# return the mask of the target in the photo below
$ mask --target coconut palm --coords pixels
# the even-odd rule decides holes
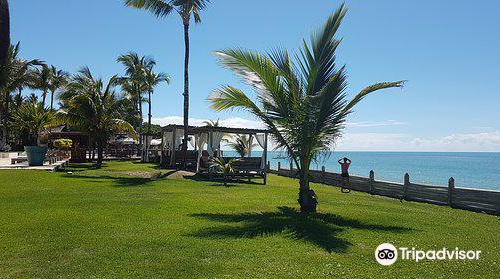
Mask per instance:
[[[343,4],[327,21],[321,30],[312,37],[310,44],[304,43],[300,52],[292,62],[286,50],[278,49],[267,54],[237,49],[219,51],[215,53],[222,65],[234,71],[253,87],[257,94],[257,100],[254,101],[238,88],[227,85],[215,91],[211,96],[212,108],[218,111],[230,109],[243,109],[249,111],[264,123],[279,148],[286,149],[290,158],[297,167],[300,184],[298,201],[302,212],[315,212],[314,193],[309,186],[309,171],[311,162],[317,160],[329,150],[337,139],[341,137],[347,117],[352,112],[355,105],[369,94],[384,88],[403,87],[403,81],[377,83],[364,89],[348,102],[346,90],[347,86],[345,66],[338,68],[336,64],[335,52],[341,41],[334,37],[347,11]]]
[[[103,150],[106,144],[114,133],[119,132],[127,132],[135,137],[136,135],[132,125],[125,121],[126,108],[131,101],[117,94],[114,90],[117,78],[115,75],[105,84],[102,79],[95,78],[92,74],[89,68],[85,67],[72,77],[64,92],[60,96],[62,103],[62,107],[58,115],[59,121],[88,132],[94,139],[97,145],[98,157],[96,167],[101,167],[103,158]]]
[[[239,135],[238,133],[238,135],[231,137],[231,139],[227,141],[227,145],[231,148],[235,150],[240,156],[241,157],[243,157],[247,156],[250,152],[252,148],[257,146],[257,144],[253,144],[251,139],[249,136],[245,135]]]
[[[11,93],[17,89],[20,94],[23,87],[28,86],[32,83],[33,77],[30,73],[30,69],[34,66],[38,65],[42,65],[42,62],[36,59],[28,61],[20,58],[19,53],[20,47],[18,42],[16,45],[11,45],[7,53],[7,57],[4,64],[0,68],[0,99],[3,99],[0,103],[0,115],[2,119],[2,139],[0,143],[0,146],[6,146],[9,132],[9,123],[11,118],[10,109]]]
[[[219,125],[219,119],[215,120],[208,120],[201,122],[207,127],[219,127],[220,123]]]
[[[154,92],[154,88],[160,84],[160,83],[164,82],[168,84],[170,83],[170,78],[167,74],[162,72],[158,73],[155,73],[152,68],[148,68],[150,69],[146,69],[146,71],[145,80],[148,93],[148,134],[152,133],[151,132],[152,108],[152,95]]]
[[[53,64],[50,68],[50,74],[48,90],[49,89],[51,93],[50,111],[53,111],[54,93],[62,88],[66,85],[68,81],[69,75],[68,73],[62,70],[58,70]]]
[[[227,181],[228,177],[235,173],[234,172],[233,163],[238,161],[240,159],[234,158],[229,159],[227,162],[222,158],[216,157],[211,160],[219,171],[222,173],[223,179],[223,185],[227,187]]]
[[[54,123],[54,116],[52,112],[47,110],[43,107],[41,103],[33,102],[24,103],[14,114],[13,119],[14,125],[19,132],[27,134],[27,142],[24,144],[31,146],[36,146],[40,144],[39,137],[40,133],[47,130],[48,126]]]
[[[144,56],[140,57],[136,52],[130,52],[129,53],[119,56],[117,61],[123,64],[125,67],[126,76],[117,79],[122,86],[122,88],[127,94],[134,104],[138,117],[138,123],[136,123],[135,128],[142,132],[143,115],[142,104],[145,100],[143,95],[149,88],[147,87],[146,80],[147,71],[153,68],[156,63],[150,56]]]
[[[46,98],[50,87],[51,77],[51,68],[44,64],[40,67],[35,69],[35,75],[34,73],[35,79],[33,85],[33,87],[42,91],[42,106],[45,107],[46,103]]]
[[[177,12],[181,17],[184,29],[185,54],[184,67],[184,112],[183,117],[184,131],[184,135],[188,136],[189,98],[189,28],[191,20],[191,15],[194,19],[194,23],[198,23],[202,21],[198,12],[205,8],[210,1],[208,0],[125,0],[125,5],[131,7],[140,9],[144,9],[152,13],[159,18],[163,18],[169,15],[173,11]],[[183,143],[182,149],[185,157],[187,150],[187,139]]]

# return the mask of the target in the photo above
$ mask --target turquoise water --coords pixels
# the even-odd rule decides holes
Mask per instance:
[[[447,185],[449,177],[454,177],[456,187],[462,187],[484,189],[500,190],[500,153],[444,152],[340,152],[331,152],[327,158],[311,165],[313,169],[321,169],[321,166],[325,166],[326,170],[332,172],[340,172],[340,167],[336,160],[345,156],[353,160],[350,169],[350,174],[368,177],[371,169],[375,171],[375,179],[402,183],[405,172],[409,173],[412,182],[436,185]],[[289,162],[285,159],[272,159],[280,155],[280,152],[268,152],[268,158],[273,169],[277,169],[277,163],[281,162],[282,167],[289,168]],[[261,156],[262,152],[254,151],[252,156]],[[232,156],[233,152],[226,151],[225,154]]]

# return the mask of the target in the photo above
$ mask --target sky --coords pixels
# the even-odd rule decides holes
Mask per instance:
[[[363,151],[500,151],[500,94],[497,83],[500,76],[500,19],[500,1],[493,0],[417,1],[378,0],[374,1],[346,1],[349,11],[337,36],[344,38],[337,52],[338,64],[347,66],[350,97],[370,84],[383,81],[408,80],[404,89],[392,89],[369,96],[358,106],[350,117],[343,137],[335,145],[336,150]],[[11,35],[13,42],[21,41],[21,56],[27,59],[38,58],[72,73],[87,65],[97,75],[108,78],[115,74],[123,74],[123,67],[115,61],[119,55],[131,51],[144,55],[152,55],[157,61],[157,70],[171,75],[171,84],[158,87],[153,96],[153,122],[160,124],[181,123],[182,107],[184,46],[182,24],[177,14],[171,14],[168,18],[158,19],[146,12],[124,7],[121,0],[95,0],[77,1],[55,0],[10,0],[11,12]],[[242,88],[251,96],[256,95],[228,70],[219,66],[212,51],[235,47],[265,52],[277,47],[283,47],[296,52],[304,37],[308,41],[311,33],[318,29],[342,2],[331,0],[298,1],[294,0],[214,0],[201,14],[203,23],[191,26],[190,103],[190,124],[196,124],[208,119],[220,119],[224,126],[257,127],[262,125],[249,114],[241,111],[231,112],[215,112],[210,109],[207,99],[211,92],[222,85],[229,84]]]

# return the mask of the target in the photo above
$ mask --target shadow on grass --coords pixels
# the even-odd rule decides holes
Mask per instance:
[[[266,235],[283,234],[290,238],[311,243],[330,252],[344,253],[353,244],[338,235],[346,229],[353,229],[375,231],[383,231],[397,233],[403,233],[411,231],[413,229],[403,227],[372,224],[365,223],[358,220],[346,218],[338,215],[326,213],[317,213],[306,215],[301,213],[290,207],[279,207],[277,212],[231,214],[193,214],[189,216],[225,223],[225,225],[200,230],[189,235],[196,237],[218,238],[222,237],[233,238],[253,238]]]
[[[85,179],[89,182],[101,182],[103,183],[107,181],[112,182],[114,187],[140,187],[145,186],[157,180],[153,178],[129,177],[120,177],[105,175],[82,175],[74,174],[66,177],[70,178],[81,179]]]
[[[222,177],[217,177],[211,178],[207,176],[203,175],[195,174],[197,175],[189,176],[183,176],[184,179],[186,179],[201,182],[214,182],[211,184],[207,184],[208,186],[230,187],[236,187],[240,185],[240,184],[255,185],[266,186],[261,183],[259,183],[254,181],[250,181],[247,179],[228,179],[227,181],[227,185],[225,186],[223,184],[224,182]],[[261,180],[263,180],[260,178],[255,178]]]
[[[158,164],[152,165],[151,164],[153,163],[146,163],[142,162],[139,160],[135,161],[132,161],[132,164],[139,165],[143,165],[141,166],[147,165],[151,165],[149,166],[148,167],[148,168],[156,170],[161,170],[166,168],[160,167],[162,166]]]

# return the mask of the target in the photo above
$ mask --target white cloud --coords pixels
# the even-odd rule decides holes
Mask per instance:
[[[449,135],[436,139],[427,139],[417,138],[413,139],[411,143],[415,148],[431,150],[460,151],[500,151],[500,132],[484,132],[478,133],[455,134]]]
[[[491,132],[489,133],[459,133],[436,138],[416,138],[406,134],[374,133],[347,133],[337,144],[337,150],[374,151],[414,151],[459,152],[477,152],[484,151],[495,152],[500,151],[500,132]]]
[[[348,127],[372,127],[391,126],[396,126],[407,125],[407,123],[405,122],[400,121],[396,120],[388,120],[384,121],[365,121],[353,122],[349,122],[345,125]]]

